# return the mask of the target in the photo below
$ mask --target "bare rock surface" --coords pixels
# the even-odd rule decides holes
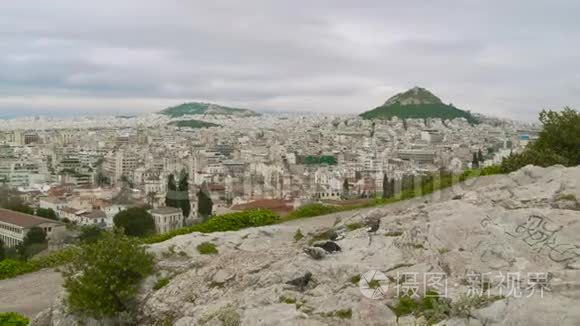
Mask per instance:
[[[580,167],[566,168],[559,166],[544,168],[529,166],[511,174],[482,177],[427,196],[382,207],[293,221],[283,224],[223,233],[183,235],[149,247],[158,259],[161,272],[147,281],[140,297],[139,325],[173,324],[178,325],[421,325],[427,322],[424,317],[398,316],[388,306],[397,306],[401,286],[408,282],[401,275],[416,275],[417,296],[424,296],[427,289],[436,287],[426,278],[438,274],[448,285],[437,289],[453,303],[461,302],[467,292],[479,290],[484,294],[493,293],[494,297],[484,304],[471,306],[467,316],[459,314],[437,321],[442,325],[580,325],[580,212],[576,209],[580,195]],[[315,236],[332,229],[340,235],[335,242],[342,250],[327,253],[320,259],[314,259],[303,251],[313,244]],[[216,255],[200,255],[195,247],[202,242],[213,242],[220,252]],[[367,227],[353,228],[347,226],[375,219],[381,220],[375,232],[368,232]],[[376,287],[370,286],[366,278],[371,270],[385,276]],[[162,275],[171,277],[169,285],[153,291],[153,283]],[[297,288],[292,281],[311,273],[305,285]],[[474,276],[485,280],[480,289],[472,282]],[[306,237],[298,241],[293,240],[298,228]],[[560,205],[561,200],[575,203]]]

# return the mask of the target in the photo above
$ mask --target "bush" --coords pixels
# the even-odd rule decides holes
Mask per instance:
[[[182,228],[163,234],[151,236],[145,239],[144,242],[148,244],[156,243],[168,240],[176,236],[197,232],[207,233],[218,232],[232,231],[250,227],[255,227],[273,224],[279,220],[279,216],[271,211],[263,209],[256,210],[251,210],[217,216],[199,224]]]
[[[145,209],[141,207],[134,207],[120,212],[114,216],[114,223],[116,227],[123,229],[126,235],[139,237],[149,235],[155,233],[155,225],[154,220],[151,214]]]
[[[170,282],[170,278],[166,277],[164,278],[162,278],[157,281],[153,288],[154,290],[158,290],[166,286]]]
[[[136,240],[119,233],[111,233],[107,232],[102,239],[94,243],[84,245],[76,252],[70,263],[66,265],[63,274],[65,278],[64,286],[68,293],[67,301],[70,309],[74,312],[78,312],[95,318],[112,317],[122,312],[132,312],[134,300],[142,280],[153,271],[154,263],[153,256],[147,252]]]
[[[517,170],[526,165],[531,164],[544,167],[559,164],[566,166],[575,166],[580,164],[580,114],[576,111],[570,108],[566,107],[563,111],[559,112],[543,110],[540,114],[539,120],[543,125],[543,130],[541,131],[537,140],[529,145],[522,153],[509,155],[502,163],[502,172],[507,173]]]
[[[333,213],[339,211],[337,207],[316,203],[304,205],[292,212],[287,216],[287,219],[293,219],[309,217],[325,215]]]
[[[22,274],[32,272],[37,270],[35,265],[28,262],[18,260],[10,259],[6,259],[0,262],[0,279],[4,279],[13,277]]]
[[[215,245],[215,244],[208,242],[203,242],[196,247],[199,253],[205,255],[214,254],[218,254],[218,251],[216,246]]]
[[[7,312],[5,313],[0,313],[0,325],[21,326],[25,326],[29,324],[29,319],[26,317],[14,312]]]
[[[93,243],[99,240],[102,236],[105,231],[100,227],[95,225],[87,225],[81,227],[81,232],[78,238],[81,243]]]

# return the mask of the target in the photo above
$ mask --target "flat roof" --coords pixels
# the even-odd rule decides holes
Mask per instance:
[[[170,207],[160,207],[150,210],[151,214],[161,214],[159,215],[171,214],[182,213],[182,210],[178,208]]]
[[[2,222],[26,228],[32,227],[44,223],[49,223],[64,224],[61,222],[57,221],[40,217],[0,208],[0,222]]]

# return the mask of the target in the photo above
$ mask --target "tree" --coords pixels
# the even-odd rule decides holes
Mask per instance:
[[[484,162],[484,159],[483,154],[481,150],[482,149],[478,150],[477,157],[480,164]]]
[[[96,225],[87,225],[82,227],[81,228],[81,232],[78,238],[81,243],[93,243],[99,240],[102,236],[105,231],[100,227]]]
[[[179,190],[179,201],[178,205],[182,210],[183,216],[187,218],[191,212],[191,204],[189,198],[189,191],[188,174],[183,170],[180,178],[178,190]]]
[[[151,192],[148,192],[146,196],[147,200],[147,203],[152,207],[153,207],[156,201],[157,196],[157,192],[153,192],[155,191]]]
[[[149,235],[155,233],[155,225],[154,220],[152,215],[148,213],[146,209],[141,207],[134,207],[120,212],[115,215],[113,219],[116,227],[123,229],[125,234],[131,236],[135,236],[139,237]]]
[[[23,242],[17,246],[17,252],[19,256],[23,259],[27,259],[32,256],[46,249],[48,243],[47,241],[46,234],[44,230],[38,227],[32,227],[27,233],[23,240]]]
[[[347,198],[349,194],[349,183],[347,178],[345,178],[343,184],[342,188],[343,194],[343,198]]]
[[[211,215],[211,214],[213,210],[213,203],[210,196],[209,196],[207,192],[203,189],[205,187],[201,186],[203,187],[198,191],[197,195],[198,199],[198,214],[204,219]]]
[[[74,252],[71,262],[64,267],[63,274],[65,279],[64,286],[68,293],[67,302],[69,307],[72,311],[96,318],[109,317],[114,317],[124,312],[131,312],[135,307],[135,298],[143,279],[153,272],[154,264],[154,259],[152,254],[146,252],[145,247],[141,246],[139,242],[118,232],[106,232],[101,239],[93,243],[82,245],[80,249]]]
[[[42,217],[49,219],[56,220],[58,220],[58,217],[56,213],[53,209],[49,208],[48,209],[42,208],[38,208],[36,211],[36,215]]]
[[[383,174],[383,186],[382,184],[383,192],[382,196],[384,199],[392,197],[390,195],[390,182],[386,174]]]
[[[175,180],[175,176],[171,173],[168,177],[168,184],[167,189],[168,189],[166,197],[165,203],[167,207],[176,207],[176,201],[174,197],[177,188]]]
[[[479,168],[479,160],[476,152],[473,152],[472,164],[472,168],[475,169]]]
[[[516,154],[512,153],[509,157],[505,158],[502,163],[502,171],[505,173],[514,171],[526,165],[531,164],[544,167],[559,164],[567,166],[575,166],[580,164],[580,115],[576,110],[566,107],[563,111],[559,112],[545,110],[540,113],[539,120],[543,124],[543,128],[537,140],[529,144],[523,152]]]

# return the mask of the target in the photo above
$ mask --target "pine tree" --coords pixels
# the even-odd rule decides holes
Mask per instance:
[[[384,174],[383,177],[383,195],[382,195],[384,199],[389,198],[389,193],[390,185],[389,180],[386,174]]]
[[[349,194],[349,183],[347,178],[345,178],[343,184],[343,198],[347,198]]]
[[[171,173],[168,178],[167,194],[166,197],[165,203],[167,207],[176,207],[177,202],[176,201],[174,197],[175,196],[175,192],[177,188],[175,180],[175,176]]]
[[[191,204],[189,198],[189,190],[188,175],[185,171],[182,171],[179,183],[179,201],[178,205],[182,210],[183,216],[187,218],[191,212]]]
[[[480,164],[484,162],[484,159],[483,154],[481,150],[481,148],[478,152],[478,160],[480,163]]]
[[[475,169],[479,168],[479,160],[477,156],[477,153],[474,152],[473,154],[472,163],[472,168]]]
[[[201,189],[199,190],[197,194],[198,200],[198,214],[204,219],[211,215],[213,208],[213,203],[209,195],[204,188],[205,184],[203,184]]]

